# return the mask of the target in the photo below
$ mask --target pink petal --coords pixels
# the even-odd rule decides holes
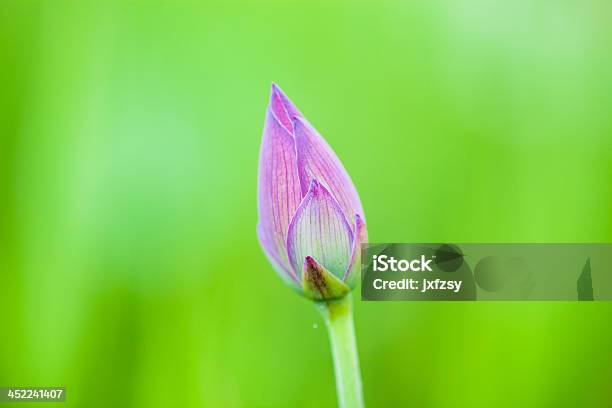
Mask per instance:
[[[320,184],[317,180],[313,180],[308,191],[289,226],[287,240],[287,250],[290,263],[296,271],[300,271],[303,265],[304,259],[308,256],[316,258],[318,262],[338,278],[342,279],[347,269],[350,259],[353,240],[351,229],[339,205],[326,188]]]
[[[260,240],[268,256],[297,282],[297,277],[287,259],[286,246],[286,241],[288,226],[300,203],[302,198],[297,169],[297,162],[293,137],[281,124],[269,109],[267,115],[260,155],[259,166],[258,195],[259,231]]]
[[[269,259],[274,269],[281,277],[284,281],[296,290],[300,290],[300,286],[298,280],[297,275],[289,265],[286,255],[282,258],[275,243],[262,227],[260,223],[257,224],[257,235],[264,252]]]
[[[307,121],[300,117],[295,117],[293,123],[297,155],[297,164],[302,194],[305,194],[311,181],[315,179],[327,187],[339,204],[346,218],[358,213],[363,219],[363,209],[358,194],[350,177],[338,158],[327,143]]]

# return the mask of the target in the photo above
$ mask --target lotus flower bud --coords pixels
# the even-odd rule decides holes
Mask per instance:
[[[360,244],[366,240],[363,209],[357,192],[347,172],[330,147],[281,90],[273,84],[267,112],[260,154],[258,188],[258,236],[265,253],[280,276],[293,288],[314,300],[329,300],[343,297],[354,287],[360,268]]]

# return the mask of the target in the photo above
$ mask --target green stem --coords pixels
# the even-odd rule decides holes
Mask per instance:
[[[333,357],[339,408],[363,408],[364,405],[359,365],[353,321],[351,295],[349,294],[343,298],[338,300],[318,303],[321,312],[328,328]]]

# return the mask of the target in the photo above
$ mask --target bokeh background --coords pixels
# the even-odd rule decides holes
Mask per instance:
[[[331,358],[324,326],[314,307],[285,287],[270,267],[256,240],[256,174],[259,145],[270,84],[276,80],[330,143],[354,178],[365,208],[370,239],[379,242],[611,242],[612,233],[612,4],[607,0],[260,1],[62,1],[0,0],[0,385],[66,385],[67,407],[334,407],[335,395]],[[355,314],[366,400],[370,407],[612,407],[612,304],[564,302],[467,303],[357,303]]]

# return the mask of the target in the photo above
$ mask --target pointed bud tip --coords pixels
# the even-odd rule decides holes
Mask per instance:
[[[276,83],[272,82],[270,96],[269,109],[278,122],[290,133],[293,133],[292,117],[295,115],[294,111],[296,110],[281,89]]]
[[[308,191],[309,191],[309,193],[316,197],[317,196],[320,194],[321,185],[317,179],[312,179],[310,183]]]
[[[289,116],[293,115],[292,109],[289,109],[290,102],[288,97],[278,85],[278,84],[273,81],[271,85],[270,98],[271,102],[275,100],[282,104],[287,110]],[[288,118],[291,119],[291,117]]]
[[[272,82],[271,87],[271,95],[272,97],[277,96],[281,97],[279,96],[283,95],[283,93],[279,86],[274,82]]]

